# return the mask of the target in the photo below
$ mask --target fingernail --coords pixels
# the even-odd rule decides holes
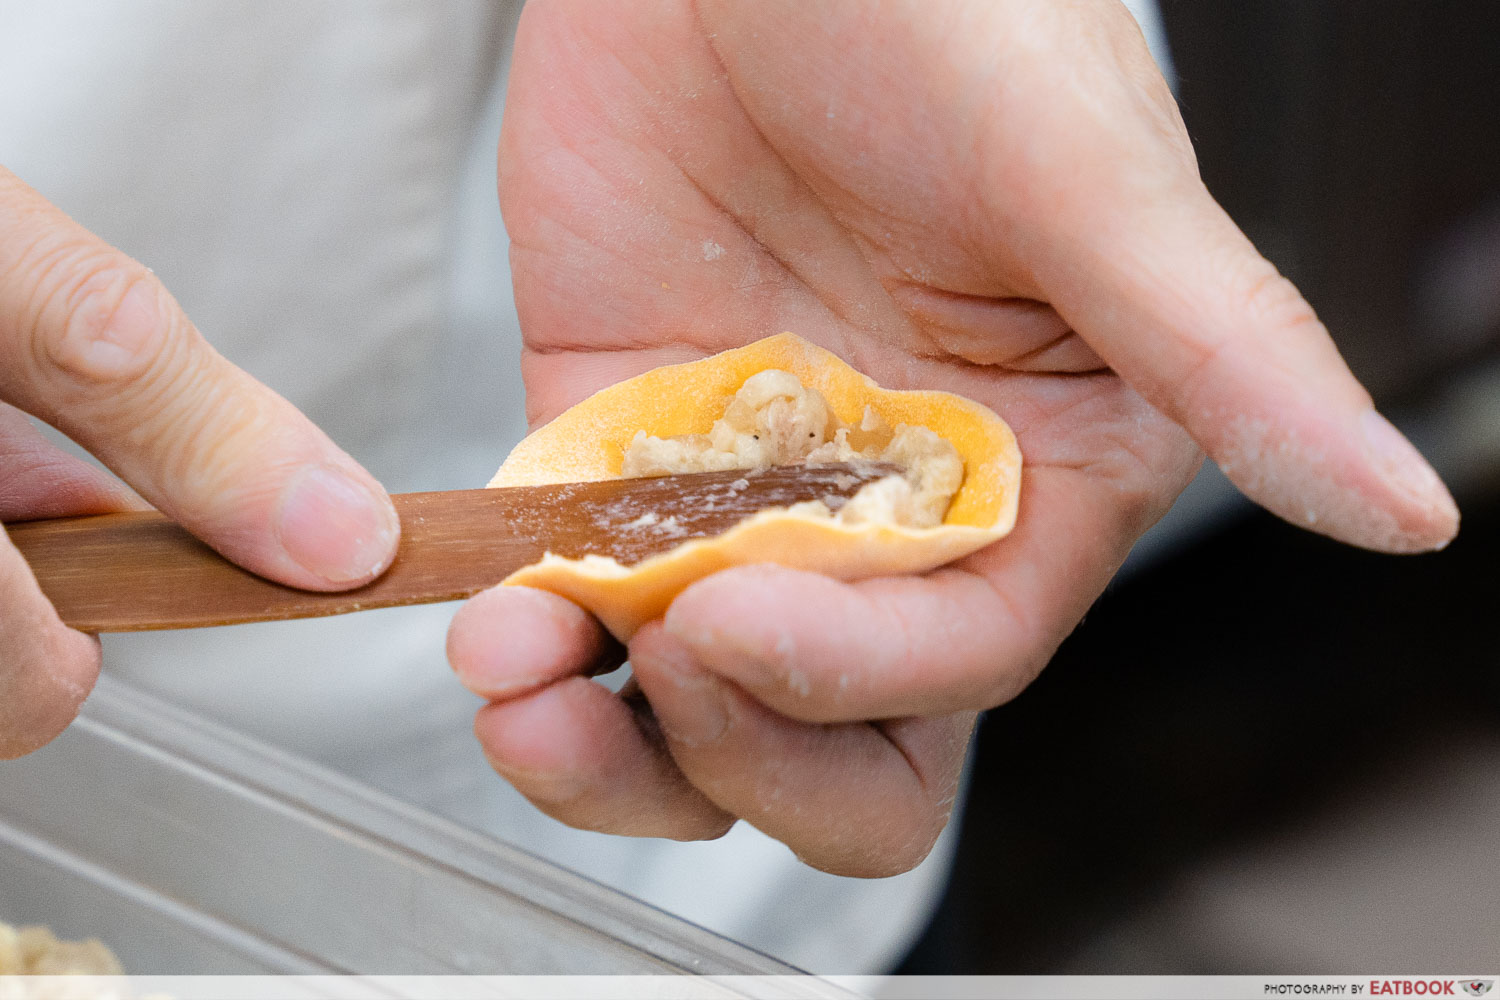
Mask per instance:
[[[492,653],[472,654],[461,660],[449,660],[461,684],[472,693],[490,701],[508,700],[516,696],[542,687],[547,678],[534,672],[519,672],[514,660],[506,650],[496,650]]]
[[[548,678],[536,665],[553,661],[560,639],[552,606],[541,599],[541,595],[526,588],[498,587],[479,593],[458,610],[448,631],[447,652],[450,664],[466,689],[489,700],[504,700],[522,692],[540,687]],[[530,620],[518,628],[518,617],[530,613]]]
[[[389,500],[339,470],[326,466],[310,466],[300,473],[285,486],[276,525],[279,541],[289,557],[312,574],[334,585],[368,579],[381,572],[393,557],[400,524]]]
[[[1410,442],[1381,414],[1371,408],[1362,415],[1362,430],[1371,455],[1384,470],[1388,482],[1417,504],[1428,508],[1436,517],[1456,524],[1459,514],[1456,504],[1438,475]]]
[[[159,339],[164,323],[160,302],[154,283],[138,279],[122,297],[106,325],[95,338],[84,343],[70,343],[66,352],[76,374],[90,375],[97,378],[120,377],[139,371],[150,362],[153,353],[149,347]]]
[[[645,660],[635,656],[633,665],[637,672],[648,671],[657,675],[663,683],[652,683],[649,695],[650,703],[660,725],[670,739],[690,747],[698,747],[714,743],[721,739],[729,727],[728,708],[722,682],[696,665],[684,651],[683,655],[655,653]]]

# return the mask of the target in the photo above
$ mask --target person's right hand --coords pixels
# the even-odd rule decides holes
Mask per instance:
[[[141,506],[141,496],[233,561],[270,579],[315,591],[360,586],[383,571],[394,555],[400,525],[381,486],[293,406],[215,353],[149,270],[80,227],[6,170],[0,167],[0,522],[95,513]],[[48,742],[71,722],[97,677],[101,657],[98,640],[64,627],[14,546],[0,533],[0,758],[18,757]],[[86,447],[137,491],[49,444],[25,417],[26,412],[48,422]]]

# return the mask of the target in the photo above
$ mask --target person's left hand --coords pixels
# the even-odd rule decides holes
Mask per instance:
[[[1451,536],[1457,518],[1436,479],[1380,419],[1300,297],[1252,248],[1204,190],[1174,106],[1136,27],[1119,4],[989,0],[863,4],[663,2],[614,4],[541,0],[528,5],[517,40],[499,162],[533,426],[597,390],[660,365],[692,360],[788,329],[826,347],[886,387],[947,389],[990,405],[1016,430],[1027,463],[1017,526],[1005,540],[929,575],[848,583],[767,565],[727,570],[692,585],[628,646],[638,691],[615,697],[587,675],[620,652],[592,617],[558,596],[513,587],[486,592],[461,609],[449,634],[449,657],[465,684],[489,700],[475,726],[491,764],[546,813],[577,826],[621,834],[687,839],[716,837],[742,817],[829,872],[870,876],[899,873],[924,858],[947,819],[976,712],[1009,700],[1029,682],[1200,464],[1195,437],[1257,501],[1343,539],[1395,551],[1429,547]]]

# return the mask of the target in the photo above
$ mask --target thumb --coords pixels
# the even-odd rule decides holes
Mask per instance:
[[[1163,142],[1161,113],[1142,116],[1134,129],[1127,109],[1103,128],[1081,130],[1070,136],[1070,169],[1060,178],[1036,178],[1040,186],[1067,184],[1041,200],[1050,212],[1032,221],[1042,264],[1033,274],[1038,290],[1081,337],[1146,400],[1187,429],[1241,491],[1264,507],[1295,524],[1362,547],[1394,553],[1440,549],[1457,533],[1458,511],[1442,482],[1409,442],[1374,410],[1371,399],[1346,366],[1324,327],[1296,288],[1262,257],[1201,184],[1185,134]]]

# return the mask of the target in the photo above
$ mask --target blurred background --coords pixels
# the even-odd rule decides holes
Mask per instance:
[[[1344,548],[1296,530],[1240,501],[1214,469],[1205,471],[1031,688],[982,722],[955,871],[938,915],[901,970],[914,973],[1342,973],[1357,969],[1453,970],[1500,965],[1500,645],[1495,567],[1500,563],[1500,7],[1465,0],[1161,0],[1184,112],[1209,188],[1264,252],[1303,290],[1378,403],[1422,447],[1454,490],[1465,519],[1458,541],[1438,555],[1390,559]]]

